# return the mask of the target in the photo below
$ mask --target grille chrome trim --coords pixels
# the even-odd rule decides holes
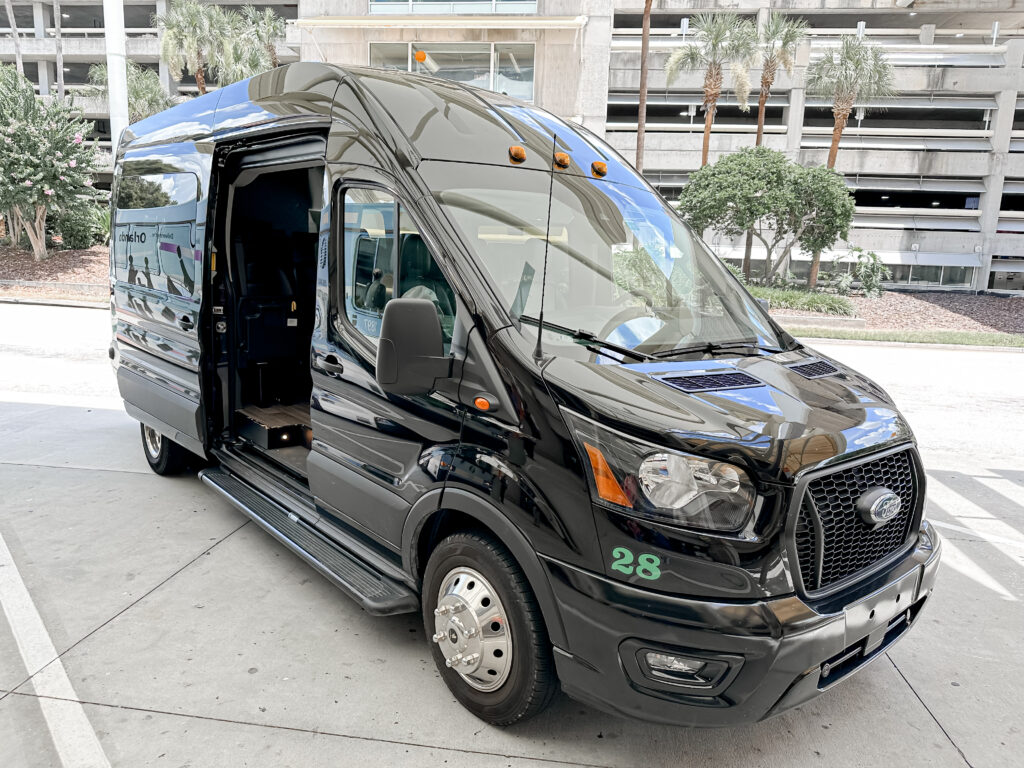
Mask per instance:
[[[810,471],[798,478],[790,501],[786,530],[786,538],[790,571],[797,591],[809,598],[816,599],[834,594],[856,583],[863,581],[897,561],[913,548],[921,522],[925,498],[926,482],[919,454],[913,444],[906,443],[860,457],[853,460]],[[801,563],[800,550],[807,552],[808,544],[798,540],[805,502],[810,496],[808,489],[811,483],[822,478],[855,469],[859,466],[872,463],[900,453],[906,454],[913,485],[913,505],[904,523],[905,529],[901,543],[892,551],[875,561],[819,588],[810,588],[806,574],[810,569]],[[816,527],[813,541],[816,558],[813,584],[820,584],[823,565],[823,535]],[[814,514],[811,519],[818,520],[818,515]]]

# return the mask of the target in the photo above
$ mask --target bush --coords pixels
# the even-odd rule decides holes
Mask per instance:
[[[837,292],[843,295],[848,294],[854,282],[859,282],[865,297],[880,297],[885,290],[884,281],[890,280],[892,276],[891,270],[883,263],[878,255],[872,251],[867,251],[858,246],[851,246],[850,251],[846,254],[835,259],[833,263],[832,271],[836,273],[838,265],[851,259],[855,260],[850,272],[842,272],[836,276],[833,284]]]
[[[84,204],[73,206],[58,213],[53,222],[53,233],[60,235],[62,239],[61,248],[77,250],[89,248],[97,242],[96,216],[95,211],[97,206],[89,202]]]
[[[769,300],[772,309],[788,309],[801,310],[840,316],[851,316],[855,314],[853,305],[847,298],[838,295],[790,289],[771,288],[760,286],[748,286],[749,292],[756,298],[764,298]]]

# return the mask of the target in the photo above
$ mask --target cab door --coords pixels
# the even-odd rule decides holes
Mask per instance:
[[[119,391],[129,414],[194,452],[203,453],[205,436],[200,369],[200,321],[203,296],[203,263],[209,160],[191,144],[160,146],[159,157],[151,157],[148,150],[129,151],[120,163],[112,203],[111,264],[112,307]]]
[[[307,465],[310,486],[322,516],[321,527],[365,534],[397,558],[404,521],[412,504],[432,489],[441,487],[459,438],[462,413],[457,404],[439,395],[408,397],[384,394],[375,380],[375,357],[384,305],[395,297],[412,296],[433,300],[448,340],[455,321],[455,295],[436,261],[426,233],[418,225],[398,193],[364,171],[360,180],[347,180],[336,186],[332,200],[329,257],[320,261],[321,319],[313,338],[311,418],[314,439]]]

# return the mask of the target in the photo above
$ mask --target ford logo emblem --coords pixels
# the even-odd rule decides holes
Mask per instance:
[[[877,487],[866,490],[859,498],[856,503],[857,510],[862,519],[867,524],[877,528],[887,523],[898,515],[901,510],[902,502],[899,496],[887,488],[881,487]]]

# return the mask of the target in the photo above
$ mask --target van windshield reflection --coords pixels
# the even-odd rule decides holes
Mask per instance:
[[[456,175],[448,163],[434,162],[423,168],[439,203],[456,226],[513,317],[540,315],[545,242],[549,245],[544,306],[544,321],[577,330],[591,338],[648,355],[663,354],[701,344],[734,344],[775,349],[785,346],[755,302],[665,202],[649,190],[567,174],[556,175],[552,193],[550,223],[547,227],[549,175],[542,171],[461,164]]]

